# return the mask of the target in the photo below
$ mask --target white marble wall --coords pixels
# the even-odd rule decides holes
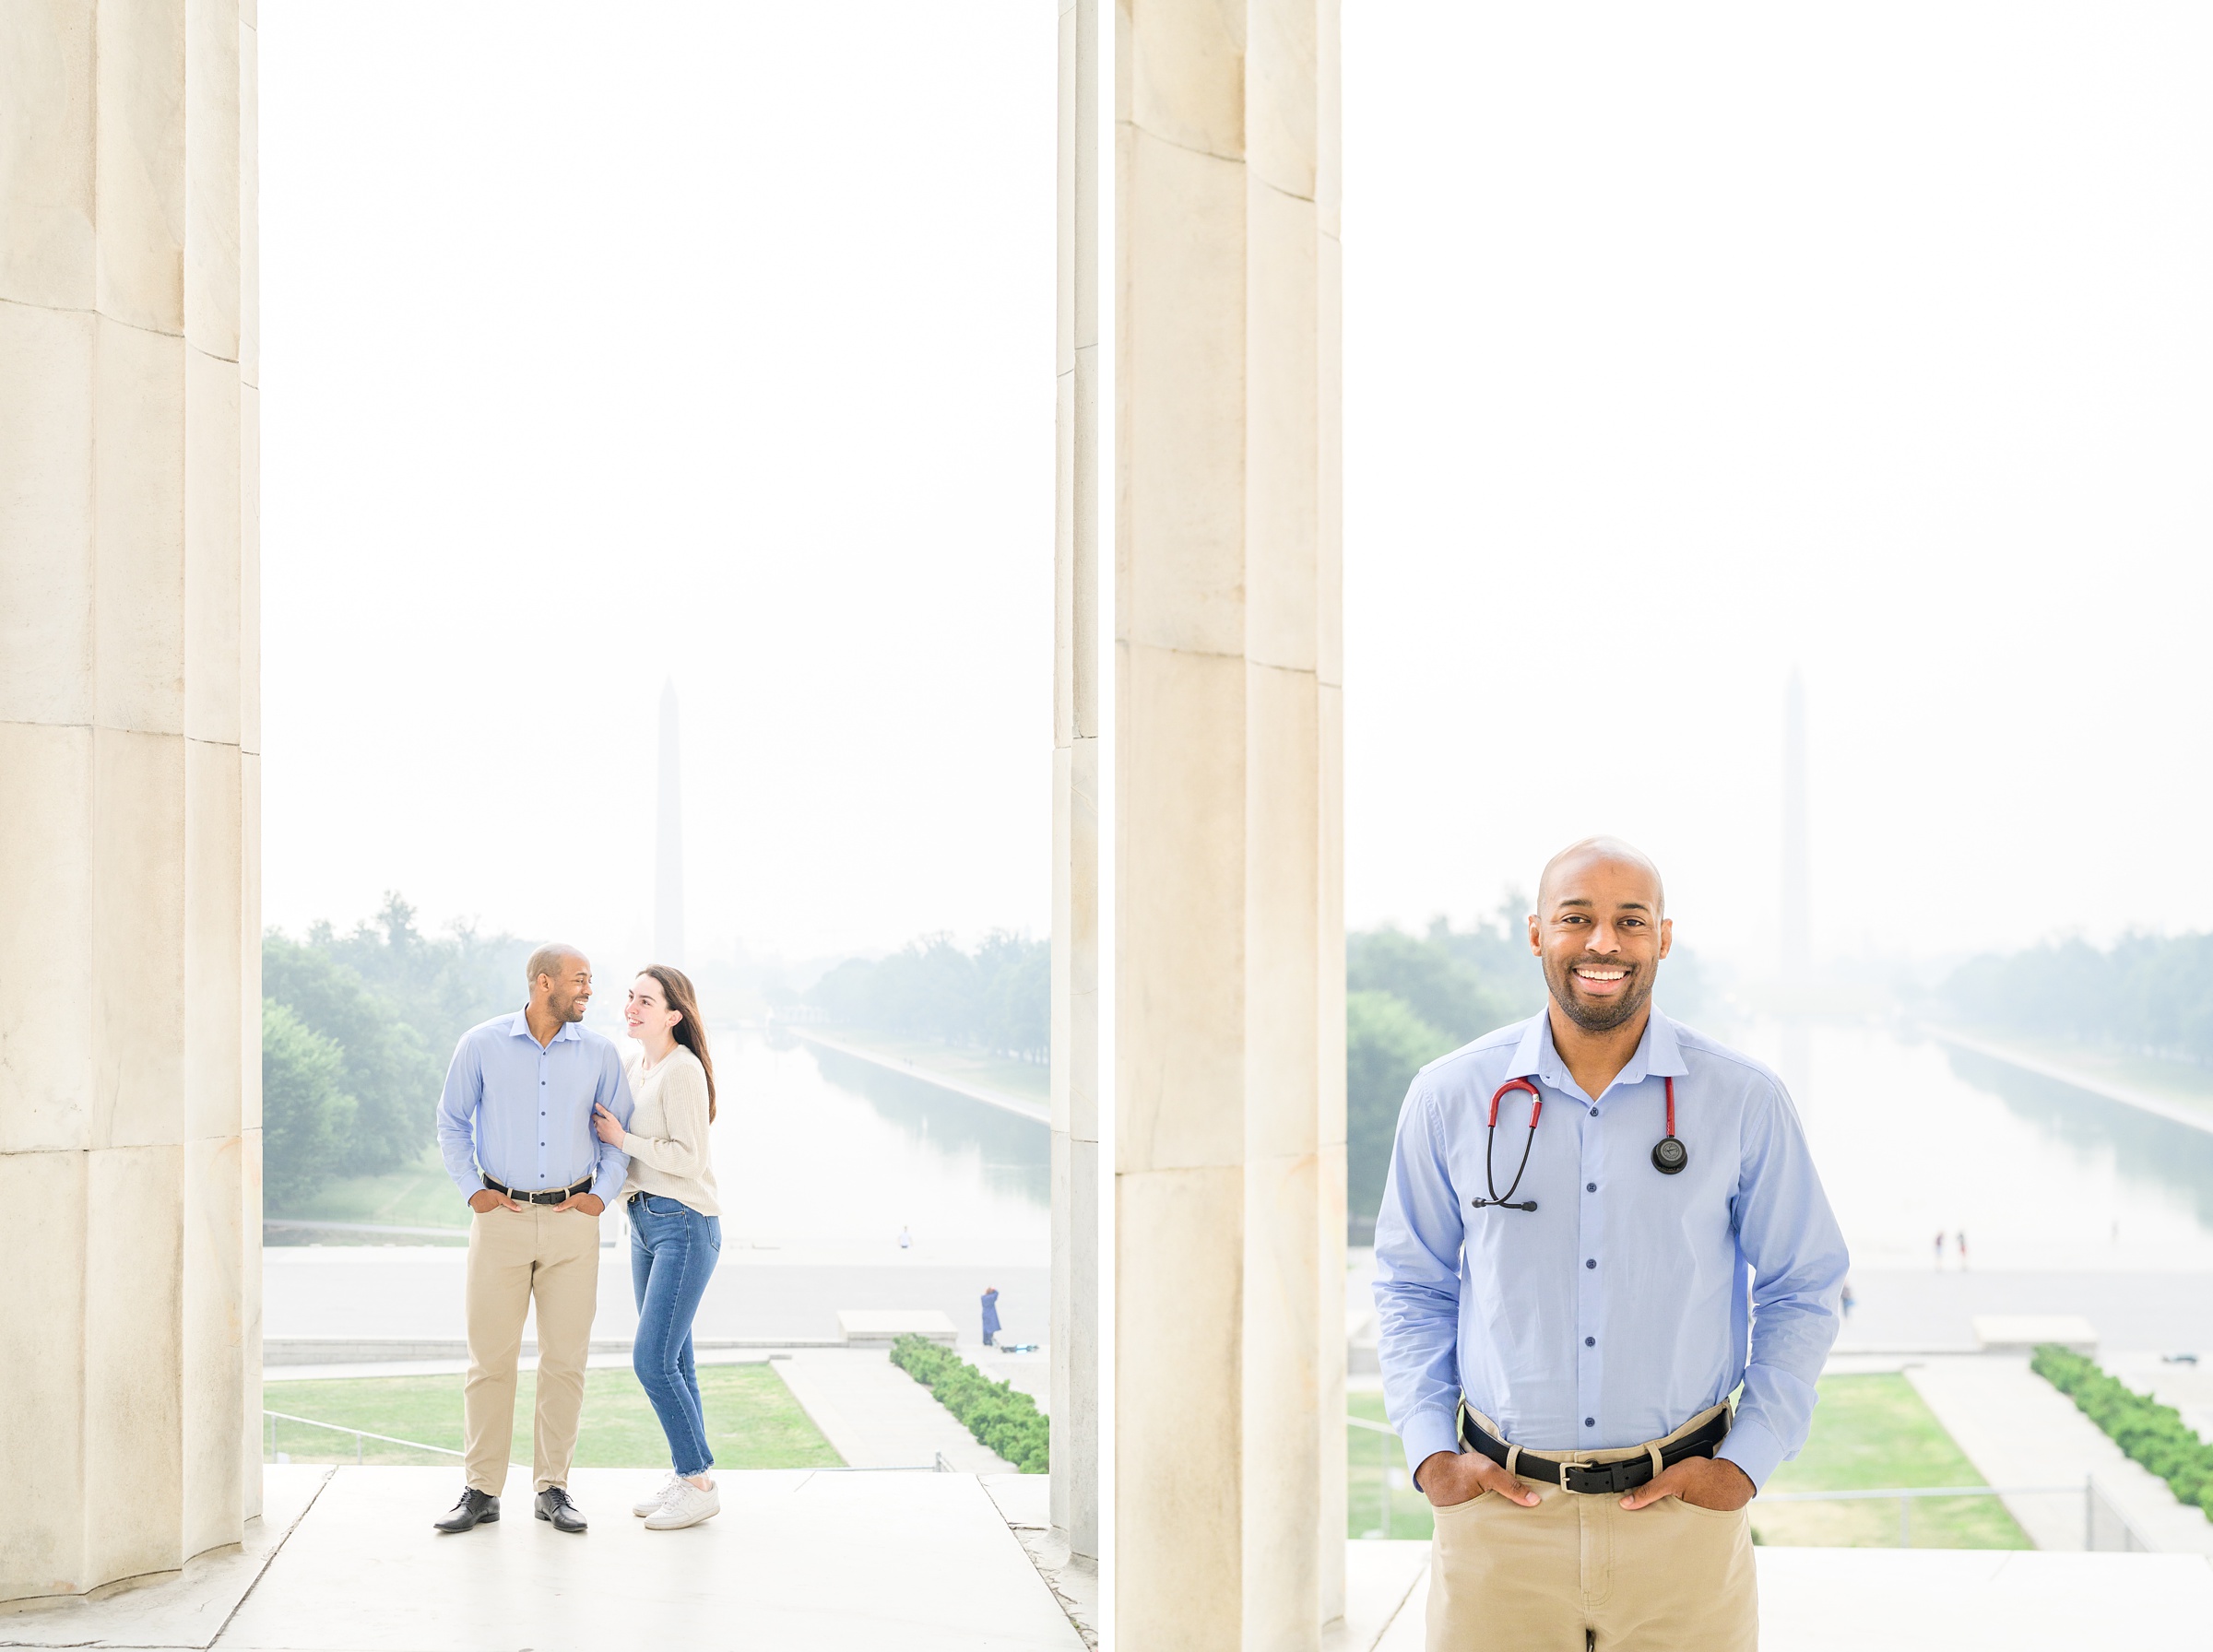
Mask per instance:
[[[1099,746],[1097,436],[1098,394],[1098,0],[1062,0],[1059,12],[1059,221],[1057,349],[1056,670],[1054,682],[1052,1138],[1051,1519],[1074,1554],[1096,1559],[1099,1552],[1099,1313],[1100,1307],[1099,1092]]]
[[[1122,1645],[1161,1648],[1310,1648],[1343,1607],[1343,1127],[1336,6],[1329,0],[1256,0],[1221,7],[1120,0],[1115,42],[1117,700],[1115,711],[1115,1624]]]
[[[255,25],[251,0],[0,0],[0,1599],[79,1592],[234,1541],[259,1504],[259,1081],[257,395],[254,131]]]

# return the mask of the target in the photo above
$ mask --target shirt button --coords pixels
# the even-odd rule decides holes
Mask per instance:
[[[1587,1347],[1592,1347],[1595,1345],[1595,1338],[1586,1337],[1585,1341]]]
[[[1592,1428],[1595,1426],[1595,1419],[1587,1417],[1584,1421],[1584,1426],[1587,1428]]]
[[[1591,1116],[1595,1117],[1599,1116],[1599,1110],[1595,1107],[1590,1108]]]
[[[1596,1183],[1590,1183],[1586,1185],[1586,1192],[1596,1192]]]
[[[1597,1265],[1595,1258],[1586,1260],[1586,1268],[1594,1269]]]

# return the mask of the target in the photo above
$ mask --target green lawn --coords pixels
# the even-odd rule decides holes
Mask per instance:
[[[1821,1381],[1812,1433],[1799,1457],[1780,1467],[1766,1489],[1770,1492],[1858,1489],[1888,1486],[1967,1486],[1986,1484],[1902,1375],[1830,1376]],[[1893,1500],[1784,1504],[1755,1502],[1753,1528],[1763,1543],[1802,1546],[1897,1546],[1899,1504]],[[1996,1498],[1917,1499],[1911,1516],[1914,1547],[1969,1549],[2028,1549],[2033,1545]]]
[[[701,1366],[699,1375],[710,1446],[719,1466],[730,1469],[839,1467],[843,1462],[766,1363]],[[454,1375],[269,1382],[263,1403],[269,1410],[458,1451],[463,1445],[462,1377]],[[667,1467],[669,1454],[656,1414],[631,1370],[617,1368],[589,1370],[575,1461],[578,1467]],[[354,1437],[278,1421],[275,1446],[299,1461],[354,1460]],[[512,1459],[529,1464],[534,1373],[519,1375]],[[456,1463],[458,1459],[365,1441],[362,1461],[396,1464]],[[265,1419],[264,1454],[270,1451],[269,1425]]]
[[[1348,1462],[1348,1537],[1358,1538],[1374,1534],[1403,1539],[1429,1539],[1432,1530],[1431,1507],[1423,1493],[1407,1483],[1402,1446],[1395,1435],[1386,1436],[1347,1424]],[[1367,1391],[1349,1393],[1346,1405],[1351,1415],[1379,1423],[1388,1422],[1381,1393]],[[1388,1530],[1381,1524],[1387,1506],[1389,1515]],[[1399,1484],[1388,1487],[1387,1479],[1394,1475]]]
[[[1807,1445],[1797,1458],[1782,1466],[1769,1482],[1769,1492],[1859,1489],[1892,1486],[1966,1486],[1985,1484],[1902,1375],[1825,1377]],[[1795,1546],[1896,1546],[1899,1528],[1897,1500],[1786,1504],[1754,1502],[1753,1528],[1762,1543]],[[1390,1537],[1425,1539],[1431,1535],[1430,1509],[1424,1496],[1409,1486],[1385,1492],[1385,1467],[1405,1476],[1399,1441],[1348,1426],[1348,1535],[1356,1538],[1379,1532],[1387,1497]],[[1914,1547],[2027,1549],[2032,1544],[1996,1498],[1915,1499],[1911,1532]],[[1352,1415],[1385,1422],[1381,1395],[1367,1391],[1347,1397]]]
[[[432,1144],[410,1167],[380,1174],[331,1181],[294,1205],[266,1211],[273,1218],[396,1225],[450,1227],[464,1239],[469,1223],[469,1212]]]

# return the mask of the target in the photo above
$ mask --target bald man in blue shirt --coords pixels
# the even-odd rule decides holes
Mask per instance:
[[[629,1155],[600,1140],[593,1126],[594,1109],[602,1105],[626,1127],[633,1111],[624,1069],[610,1040],[580,1025],[593,991],[589,962],[574,948],[554,943],[539,948],[525,966],[530,994],[525,1009],[475,1026],[459,1040],[438,1106],[438,1136],[448,1172],[472,1211],[467,1279],[469,1368],[465,1386],[465,1488],[452,1512],[433,1524],[440,1532],[459,1533],[498,1520],[512,1442],[518,1355],[526,1317],[535,1304],[538,1348],[533,1443],[536,1516],[563,1533],[582,1534],[588,1525],[566,1491],[578,1429],[599,1268],[599,1216],[625,1181]]]
[[[1573,844],[1547,864],[1528,929],[1551,999],[1544,1012],[1444,1056],[1417,1074],[1402,1109],[1376,1234],[1380,1355],[1388,1410],[1436,1522],[1426,1629],[1429,1652],[1496,1646],[1734,1652],[1757,1646],[1757,1598],[1746,1507],[1772,1470],[1805,1443],[1819,1374],[1837,1332],[1847,1255],[1788,1094],[1771,1071],[1653,1009],[1651,990],[1673,939],[1658,868],[1629,845],[1603,837]]]

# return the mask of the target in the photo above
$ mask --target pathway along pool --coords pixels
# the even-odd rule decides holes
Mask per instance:
[[[1883,1026],[1761,1022],[1725,1036],[1781,1072],[1799,1106],[1820,1173],[1852,1247],[1855,1268],[1935,1267],[1934,1235],[1946,1233],[1945,1269],[1961,1266],[1954,1236],[1965,1231],[1970,1268],[2109,1272],[2213,1270],[2213,1135],[1994,1060]],[[1686,1141],[1696,1127],[1695,1095],[1679,1086],[1678,1107]]]

